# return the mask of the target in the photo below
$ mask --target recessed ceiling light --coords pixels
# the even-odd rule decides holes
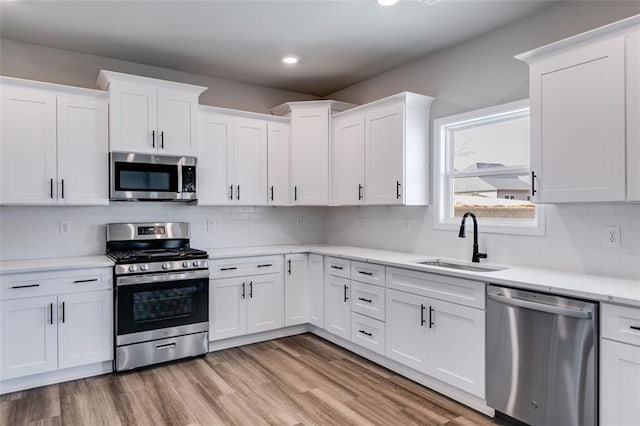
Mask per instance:
[[[391,6],[396,4],[398,0],[377,0],[378,4],[382,6]]]
[[[282,58],[282,62],[289,65],[296,64],[299,62],[300,58],[294,55],[287,55]]]

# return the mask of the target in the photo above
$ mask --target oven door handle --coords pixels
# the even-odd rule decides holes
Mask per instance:
[[[196,270],[194,271],[190,271],[171,273],[148,274],[138,275],[121,276],[116,278],[116,285],[121,286],[141,284],[151,283],[172,281],[191,280],[196,279],[209,278],[209,270]]]

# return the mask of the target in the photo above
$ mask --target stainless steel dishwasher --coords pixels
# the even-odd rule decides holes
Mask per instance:
[[[598,423],[598,352],[597,347],[598,337],[597,304],[579,300],[533,292],[489,285],[487,291],[486,392],[488,405],[500,412],[532,425],[568,426],[573,425],[593,425]]]

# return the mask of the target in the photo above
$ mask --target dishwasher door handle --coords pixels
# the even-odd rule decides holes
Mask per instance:
[[[553,314],[588,320],[592,319],[593,315],[593,311],[584,310],[580,310],[534,302],[512,297],[508,297],[501,295],[489,293],[487,297],[492,300],[505,304]]]

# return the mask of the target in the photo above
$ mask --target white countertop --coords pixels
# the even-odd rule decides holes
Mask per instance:
[[[569,296],[640,307],[640,281],[546,269],[499,265],[508,269],[492,272],[475,272],[415,264],[418,260],[441,258],[436,255],[430,255],[390,251],[344,246],[312,245],[281,245],[279,246],[265,246],[217,249],[207,250],[212,259],[221,258],[284,254],[305,252],[369,262],[427,272],[469,279],[487,283],[499,284]]]
[[[114,264],[112,260],[106,256],[102,255],[96,255],[92,256],[82,256],[74,257],[52,258],[29,259],[17,260],[6,260],[0,261],[0,274],[48,271],[66,269],[81,269],[105,267],[112,267]]]

